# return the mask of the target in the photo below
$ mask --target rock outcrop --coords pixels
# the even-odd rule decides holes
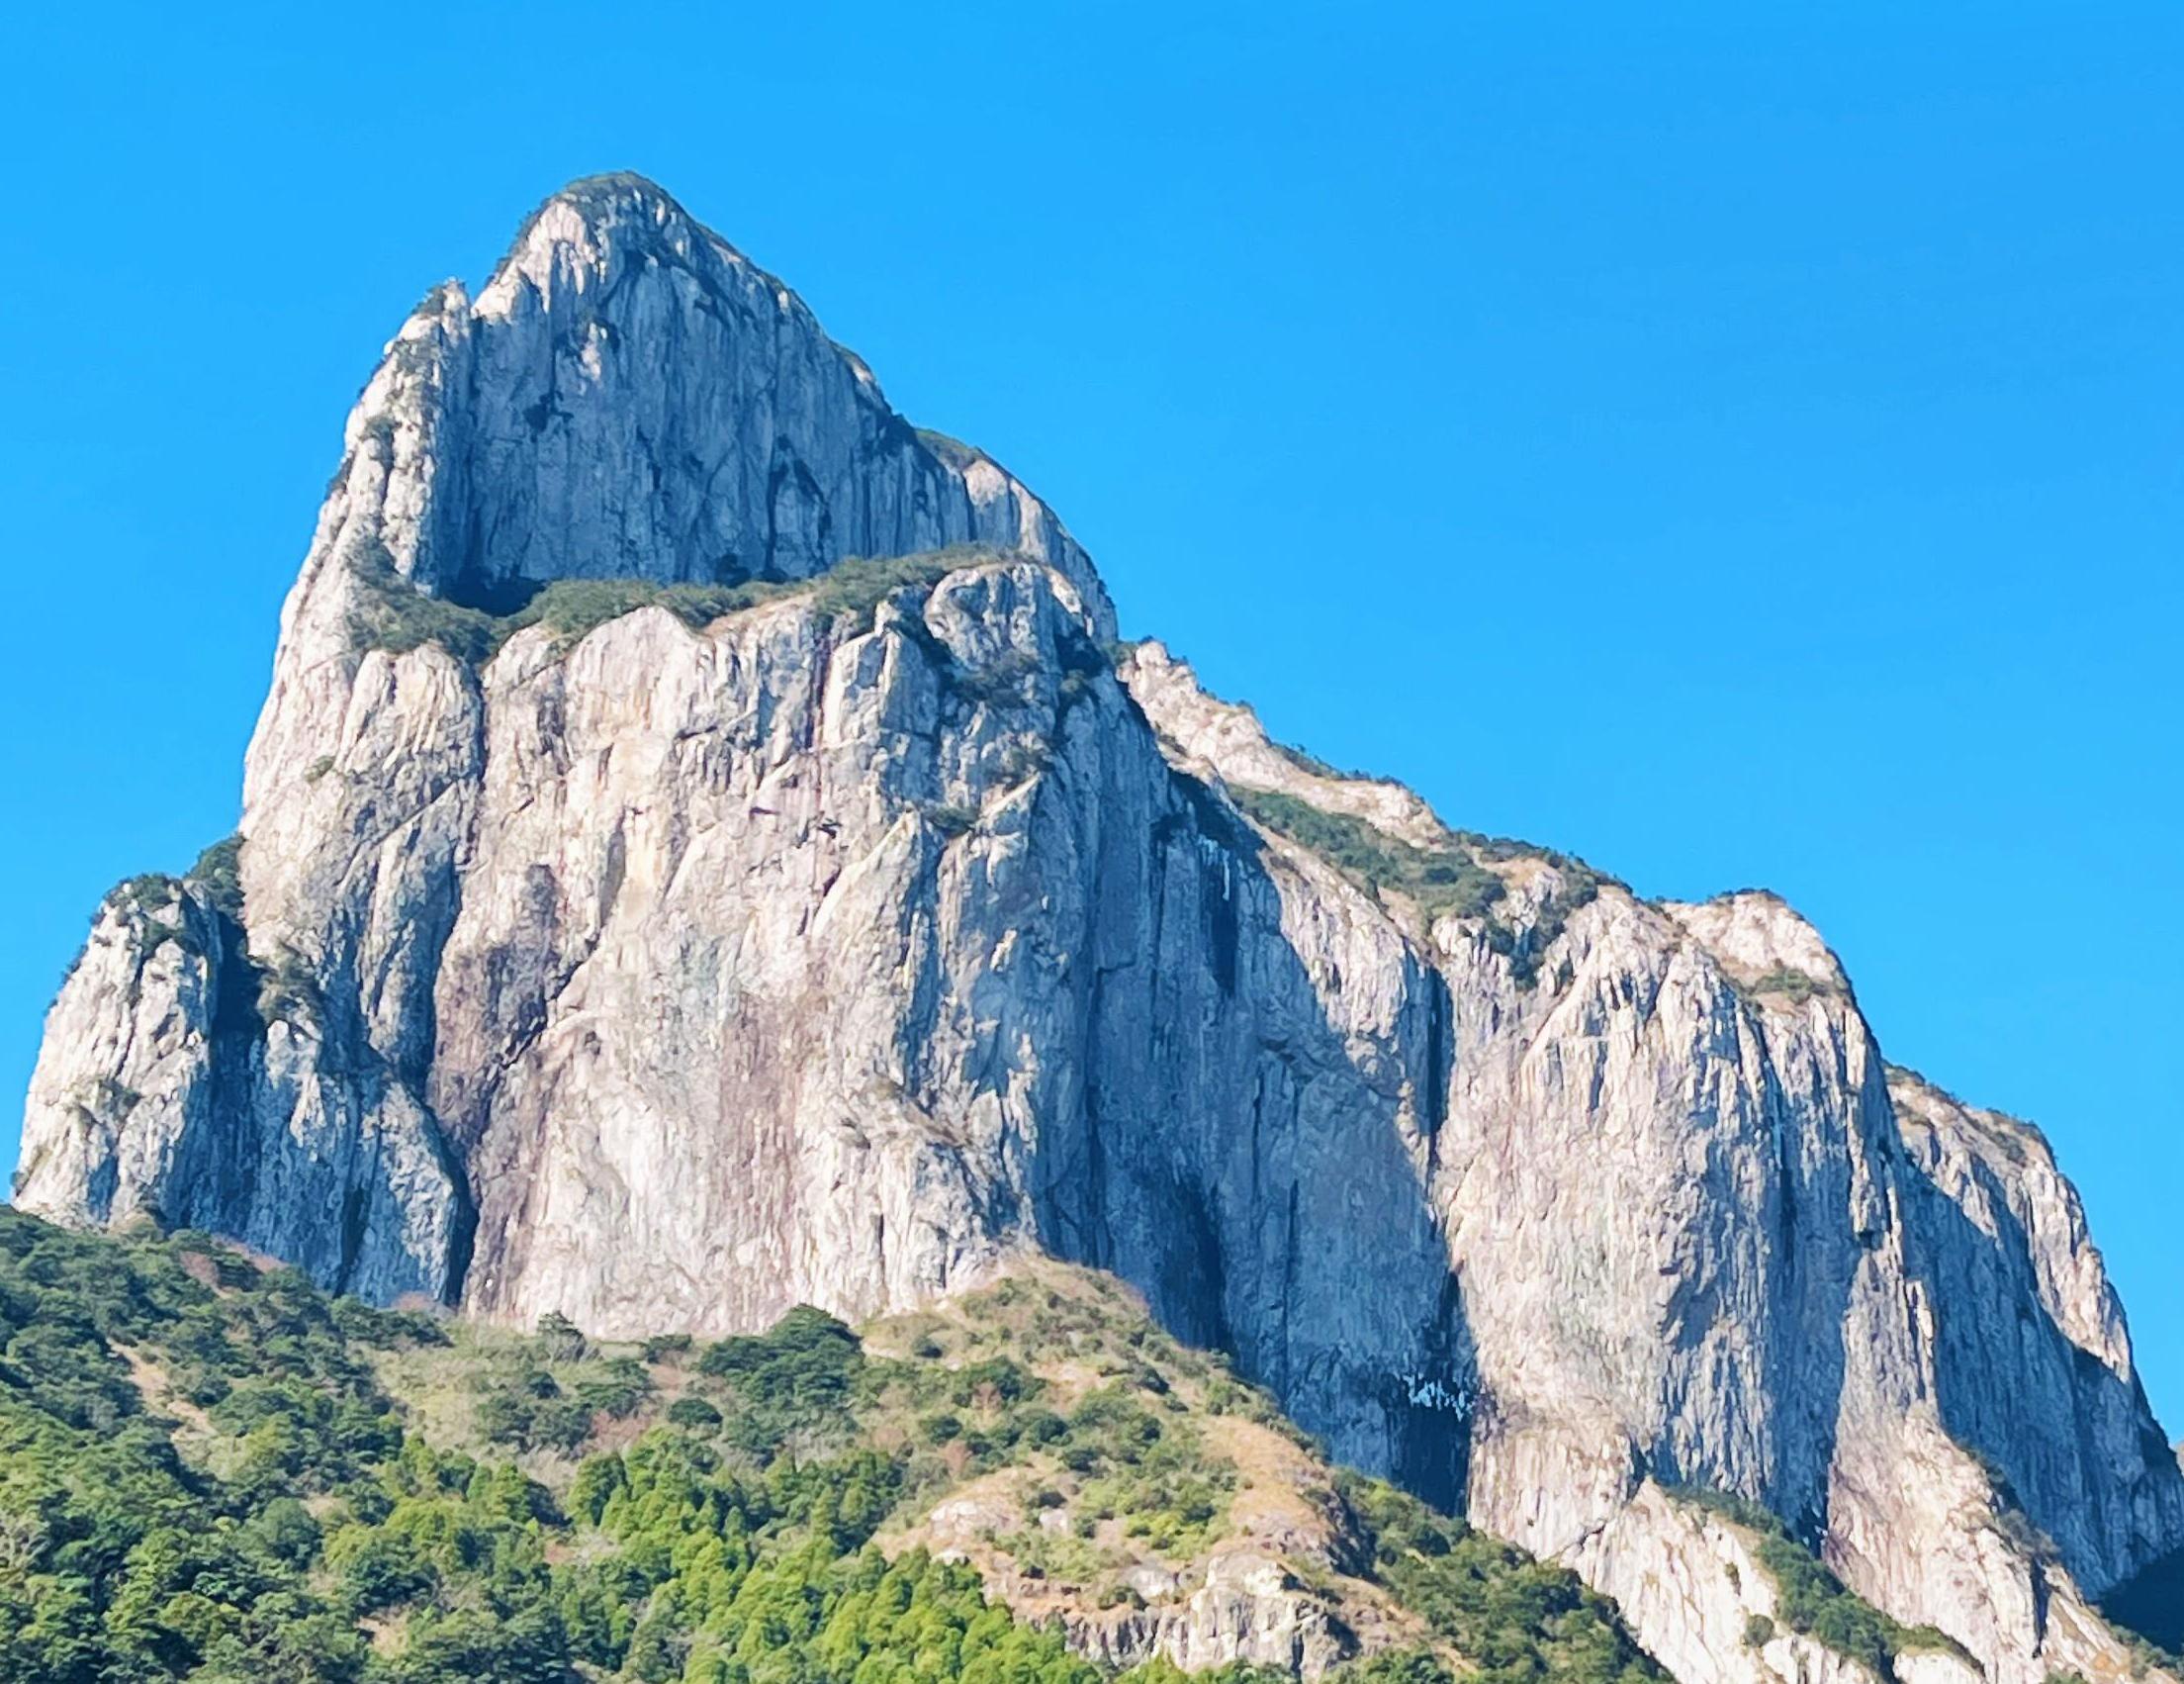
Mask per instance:
[[[641,183],[610,179],[550,200],[474,303],[444,286],[409,321],[361,400],[283,635],[247,770],[238,884],[140,881],[110,898],[50,1019],[27,1116],[19,1201],[76,1223],[145,1212],[228,1235],[376,1299],[418,1293],[511,1320],[556,1310],[603,1333],[753,1328],[802,1299],[860,1318],[970,1284],[1035,1249],[1122,1273],[1181,1337],[1224,1347],[1338,1451],[1591,1576],[1688,1681],[1827,1672],[1806,1648],[1748,1645],[1724,1622],[1774,1609],[1716,1524],[1696,1524],[1666,1492],[1702,1486],[1766,1503],[1871,1603],[1959,1642],[1997,1684],[2114,1673],[2126,1653],[2084,1602],[2184,1542],[2184,1479],[2143,1403],[2120,1314],[2072,1194],[2036,1135],[1889,1070],[1825,943],[1771,895],[1652,905],[1566,858],[1452,832],[1414,795],[1284,752],[1156,644],[1124,651],[1091,564],[1037,499],[981,454],[910,430],[794,298]],[[683,588],[590,627],[522,620],[534,591],[577,578]],[[835,563],[969,546],[893,570]]]
[[[1587,1540],[1572,1561],[1586,1577],[1617,1598],[1634,1629],[1643,1629],[1653,1653],[1676,1678],[1732,1679],[1754,1684],[1873,1684],[1876,1666],[1870,1655],[1848,1655],[1792,1629],[1783,1614],[1781,1589],[1760,1552],[1758,1536],[1712,1508],[1677,1498],[1649,1480],[1612,1522]],[[1903,1684],[1976,1684],[1982,1672],[1964,1652],[1929,1637],[1896,1652],[1886,1665]]]
[[[996,1560],[994,1539],[1022,1526],[1019,1503],[971,1496],[941,1503],[919,1530],[918,1541],[943,1557],[975,1566],[990,1593],[1027,1620],[1059,1622],[1073,1649],[1121,1672],[1162,1656],[1188,1672],[1237,1663],[1279,1669],[1307,1681],[1320,1679],[1344,1661],[1357,1658],[1360,1645],[1323,1597],[1300,1584],[1281,1554],[1248,1538],[1225,1544],[1180,1570],[1147,1563],[1122,1576],[1129,1595],[1106,1607],[1089,1606],[1081,1596],[1056,1595],[1046,1583],[1010,1570],[1011,1563]],[[1415,1644],[1422,1633],[1405,1632]]]
[[[1301,1592],[1279,1560],[1243,1550],[1216,1555],[1199,1583],[1179,1597],[1163,1575],[1145,1587],[1155,1597],[1174,1597],[1148,1607],[1101,1613],[1076,1610],[1062,1616],[1072,1648],[1121,1671],[1162,1656],[1189,1672],[1238,1663],[1278,1669],[1307,1680],[1320,1679],[1351,1655],[1353,1645],[1317,1599]]]

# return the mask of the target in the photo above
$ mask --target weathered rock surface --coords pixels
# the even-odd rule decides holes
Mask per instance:
[[[990,1593],[1028,1620],[1060,1622],[1074,1650],[1123,1671],[1161,1656],[1190,1672],[1237,1662],[1282,1669],[1306,1680],[1315,1680],[1359,1652],[1356,1638],[1331,1612],[1326,1599],[1298,1584],[1279,1553],[1257,1546],[1250,1538],[1226,1543],[1202,1561],[1177,1570],[1146,1563],[1123,1576],[1133,1597],[1106,1608],[1088,1606],[1084,1599],[1055,1595],[1049,1585],[1010,1570],[1010,1562],[995,1559],[993,1540],[1022,1526],[1019,1503],[971,1495],[941,1503],[919,1530],[919,1542],[944,1558],[976,1566]]]
[[[1745,1650],[1742,1616],[1773,1607],[1718,1529],[1690,1521],[1660,1487],[1713,1486],[1765,1501],[1875,1604],[1958,1639],[2000,1684],[2114,1673],[2125,1654],[2083,1602],[2184,1541],[2184,1479],[2143,1404],[2119,1312],[2073,1196],[2035,1135],[1888,1070],[1826,945],[1773,896],[1655,906],[1549,856],[1473,848],[1398,786],[1342,778],[1281,752],[1155,644],[1114,658],[1112,613],[1088,561],[1038,501],[981,455],[910,432],[796,300],[642,184],[610,180],[550,201],[474,303],[444,287],[408,323],[362,399],[301,581],[246,772],[239,912],[199,885],[139,885],[110,900],[50,1018],[27,1115],[19,1201],[69,1221],[110,1223],[141,1210],[226,1233],[370,1297],[422,1293],[515,1320],[557,1309],[603,1333],[751,1328],[802,1299],[860,1318],[972,1282],[1034,1247],[1121,1272],[1181,1336],[1225,1345],[1332,1447],[1602,1584],[1684,1679],[1834,1678],[1804,1640]],[[992,552],[864,607],[789,595],[694,629],[661,606],[625,613],[567,646],[534,625],[477,665],[435,646],[365,648],[356,624],[389,590],[499,608],[554,578],[807,579],[840,557],[957,542]],[[1502,899],[1465,916],[1405,896],[1245,818],[1228,794],[1259,790],[1502,881]],[[1246,1573],[1207,1629],[1262,1631]]]
[[[1245,1550],[1216,1555],[1201,1582],[1178,1600],[1110,1612],[1073,1610],[1062,1616],[1072,1648],[1121,1670],[1137,1666],[1160,1654],[1190,1672],[1237,1662],[1282,1669],[1308,1680],[1320,1678],[1353,1653],[1353,1644],[1315,1598],[1301,1592],[1278,1560]],[[1151,1586],[1156,1596],[1173,1587]]]
[[[1608,1525],[1588,1538],[1570,1561],[1585,1577],[1616,1598],[1634,1627],[1645,1632],[1656,1658],[1677,1677],[1736,1680],[1746,1684],[1875,1684],[1872,1668],[1792,1631],[1780,1617],[1780,1593],[1747,1530],[1715,1513],[1677,1499],[1649,1480]],[[1893,1669],[1901,1684],[1977,1684],[1979,1669],[1960,1654],[1936,1648],[1907,1650],[1894,1657]]]

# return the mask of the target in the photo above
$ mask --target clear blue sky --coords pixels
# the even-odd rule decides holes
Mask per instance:
[[[795,286],[915,421],[980,441],[1048,497],[1103,564],[1130,632],[1160,634],[1292,741],[1413,782],[1454,822],[1568,847],[1658,895],[1771,885],[1818,921],[1845,958],[1888,1055],[2045,1125],[2085,1193],[2170,1430],[2184,1433],[2184,1143],[2178,559],[2184,524],[2184,102],[2176,97],[2184,10],[2164,4],[1673,8],[1641,27],[1616,6],[1249,8],[1179,23],[1168,8],[908,7],[306,9],[46,8],[9,26],[8,205],[0,224],[0,498],[8,605],[0,625],[0,869],[13,893],[0,967],[0,1163],[47,1001],[105,888],[228,833],[276,623],[353,395],[410,303],[445,274],[479,280],[532,204],[572,174],[639,168]]]

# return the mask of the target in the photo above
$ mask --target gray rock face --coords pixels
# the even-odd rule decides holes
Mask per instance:
[[[1071,1610],[1060,1617],[1070,1647],[1121,1672],[1163,1655],[1186,1671],[1203,1671],[1234,1663],[1279,1669],[1306,1681],[1319,1680],[1353,1656],[1354,1643],[1315,1599],[1300,1591],[1280,1562],[1245,1550],[1215,1557],[1200,1584],[1178,1600],[1164,1600],[1144,1609]],[[1166,1587],[1147,1586],[1155,1597]]]
[[[1095,1609],[1081,1595],[1057,1596],[1049,1582],[1024,1576],[993,1558],[992,1542],[1022,1526],[1021,1496],[1002,1501],[975,1492],[944,1501],[925,1519],[917,1542],[942,1559],[965,1563],[978,1572],[989,1596],[1007,1603],[1023,1620],[1059,1623],[1070,1648],[1121,1672],[1163,1656],[1188,1672],[1235,1663],[1279,1669],[1310,1683],[1360,1654],[1359,1635],[1337,1617],[1326,1597],[1305,1586],[1285,1562],[1300,1557],[1331,1572],[1327,1552],[1311,1542],[1255,1536],[1251,1531],[1227,1541],[1204,1560],[1175,1569],[1143,1561],[1120,1575],[1137,1599]],[[1396,1646],[1387,1634],[1375,1631],[1374,1650]]]
[[[454,281],[435,289],[404,327],[352,422],[340,487],[327,510],[405,578],[437,595],[482,603],[517,601],[524,586],[571,578],[638,578],[667,583],[807,578],[846,555],[899,555],[976,540],[1050,562],[1105,608],[1091,566],[1043,506],[985,455],[936,434],[919,434],[889,409],[864,362],[829,339],[803,303],[649,184],[627,176],[579,182],[538,210],[474,303]]]
[[[22,1207],[79,1223],[119,1222],[141,1212],[208,1229],[382,1299],[442,1288],[466,1205],[460,1165],[449,1159],[432,1119],[364,1042],[326,1027],[345,1002],[327,1006],[288,950],[263,965],[244,952],[242,931],[194,885],[144,879],[110,895],[51,1014],[30,1093],[15,1198]]]
[[[1398,786],[1335,777],[1283,752],[1155,644],[1112,655],[1113,615],[1088,561],[1038,501],[980,454],[911,433],[794,298],[642,184],[610,180],[550,201],[474,303],[444,287],[406,326],[361,400],[284,632],[246,776],[239,913],[200,885],[136,885],[110,899],[50,1018],[27,1112],[20,1203],[82,1224],[144,1212],[226,1233],[373,1298],[422,1294],[515,1321],[555,1309],[603,1334],[753,1328],[801,1300],[860,1318],[976,1282],[1031,1248],[1121,1272],[1181,1336],[1227,1346],[1336,1450],[1588,1574],[1686,1680],[1828,1673],[1808,1645],[1767,1656],[1742,1644],[1741,1616],[1774,1606],[1730,1544],[1667,1494],[1689,1483],[1764,1500],[1890,1614],[1943,1627],[2004,1684],[2123,1664],[2085,1600],[2184,1541],[2184,1479],[2143,1404],[2120,1313],[2072,1193],[2035,1134],[1888,1070],[1826,945],[1772,896],[1652,905],[1554,857],[1467,842]],[[863,603],[792,591],[695,627],[653,605],[571,638],[534,624],[476,662],[431,644],[367,648],[356,627],[392,590],[498,608],[556,578],[809,579],[840,557],[962,542],[987,552]],[[1437,894],[1455,864],[1500,899]]]

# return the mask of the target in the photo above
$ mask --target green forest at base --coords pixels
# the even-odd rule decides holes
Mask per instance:
[[[473,1347],[461,1325],[324,1295],[294,1269],[264,1266],[200,1235],[80,1236],[0,1207],[0,1684],[562,1684],[608,1679],[696,1684],[1102,1684],[1113,1675],[1068,1650],[1058,1626],[1026,1622],[986,1596],[977,1573],[913,1546],[882,1552],[881,1529],[956,1481],[1035,1456],[1078,1472],[1138,1533],[1184,1549],[1218,1526],[1228,1487],[1152,1365],[1068,1403],[1005,1354],[948,1362],[938,1347],[885,1358],[820,1312],[795,1310],[769,1334],[700,1345],[671,1334],[633,1348],[598,1348],[565,1320]],[[1363,1570],[1415,1610],[1422,1640],[1343,1667],[1355,1684],[1445,1684],[1457,1673],[1499,1684],[1658,1684],[1663,1677],[1606,1604],[1574,1579],[1374,1481],[1342,1477]],[[1267,1400],[1186,1352],[1224,1407],[1272,1414]],[[471,1449],[433,1441],[441,1405],[471,1425]],[[1135,1684],[1171,1684],[1176,1668],[1156,1659],[1128,1674]],[[1234,1664],[1205,1678],[1235,1684],[1285,1678]],[[1129,1347],[1180,1349],[1141,1324],[1123,1330]],[[384,1376],[396,1370],[437,1383],[398,1396]]]

